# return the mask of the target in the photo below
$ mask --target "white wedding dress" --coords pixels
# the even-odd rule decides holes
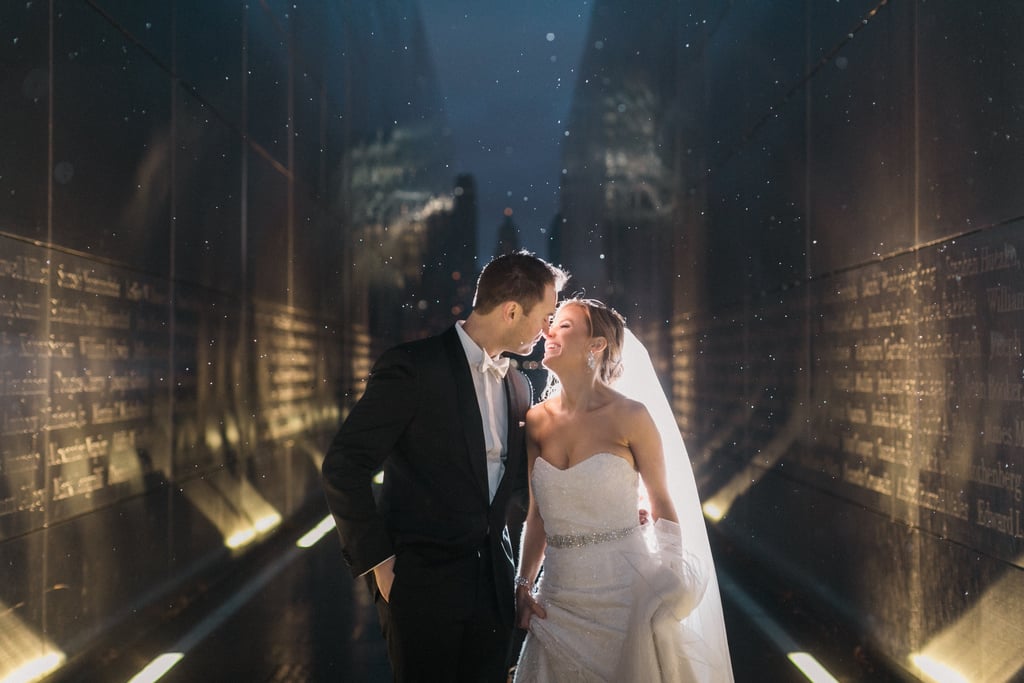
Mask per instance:
[[[531,484],[548,540],[537,598],[548,614],[544,620],[533,616],[516,670],[515,681],[534,683],[578,681],[645,683],[657,681],[697,681],[704,683],[732,680],[713,565],[685,549],[688,541],[677,525],[663,520],[640,527],[638,517],[639,476],[628,461],[612,453],[599,453],[563,471],[539,457],[535,462]],[[705,636],[700,604],[706,592],[713,593],[715,632],[710,643]]]

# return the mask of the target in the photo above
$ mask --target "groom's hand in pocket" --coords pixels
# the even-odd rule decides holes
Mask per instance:
[[[390,596],[395,574],[394,573],[395,558],[392,557],[373,568],[375,582],[380,593],[385,602],[390,602]]]
[[[546,611],[535,599],[529,587],[523,586],[518,586],[516,590],[516,626],[521,629],[526,630],[529,628],[529,624],[531,617],[535,616],[542,619],[546,619]]]

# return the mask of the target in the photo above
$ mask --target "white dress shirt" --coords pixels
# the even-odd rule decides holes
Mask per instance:
[[[464,321],[457,321],[456,328],[466,354],[474,384],[477,399],[482,419],[485,441],[489,500],[493,499],[505,468],[506,453],[507,423],[507,401],[502,380],[490,372],[480,370],[486,352],[463,330]]]

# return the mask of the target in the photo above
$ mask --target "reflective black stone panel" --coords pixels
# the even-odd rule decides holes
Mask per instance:
[[[238,131],[242,126],[243,34],[243,3],[210,3],[203,0],[176,0],[172,5],[174,12],[176,45],[175,56],[175,71],[183,88],[191,92],[202,102],[210,106],[211,112],[204,119],[219,118],[231,129]],[[212,174],[205,177],[209,180],[216,179]]]
[[[287,163],[289,139],[293,133],[289,120],[289,94],[290,73],[289,44],[290,20],[287,15],[269,11],[261,4],[249,6],[246,12],[247,30],[245,84],[247,95],[244,105],[246,113],[246,130],[256,144],[282,163]]]
[[[47,37],[48,7],[41,3],[4,3],[0,8],[0,36],[0,101],[0,129],[7,132],[0,136],[0,232],[15,234],[34,239],[47,239],[47,186],[50,170],[46,154],[40,153],[47,148],[49,95],[48,44]]]
[[[240,261],[243,190],[242,167],[242,144],[236,132],[218,116],[217,112],[183,89],[177,89],[174,94],[176,101],[176,129],[174,251],[175,271],[182,280],[226,292],[241,292],[242,272]]]
[[[1024,102],[1024,76],[1009,64],[1020,63],[1024,51],[1015,37],[1017,28],[1024,20],[1024,8],[1013,2],[1002,2],[982,8],[945,0],[918,8],[917,38],[921,52],[929,57],[919,60],[919,108],[921,236],[922,242],[957,234],[961,230],[988,226],[1024,214],[1024,201],[1016,183],[1024,162],[1024,120],[1020,113]]]
[[[395,88],[409,81],[433,97],[435,85],[412,67],[427,62],[422,43],[399,59],[364,45],[404,34],[396,7],[375,18],[376,7],[347,8],[377,33],[346,38],[339,8],[318,3],[76,2],[56,0],[51,14],[46,3],[5,4],[0,11],[0,121],[5,132],[0,145],[0,562],[16,569],[0,589],[0,651],[25,653],[23,659],[0,658],[0,679],[26,663],[48,670],[81,653],[196,577],[266,538],[291,516],[321,502],[318,462],[354,392],[367,372],[370,341],[366,322],[345,317],[345,312],[367,308],[371,290],[352,286],[351,248],[361,236],[425,205],[447,206],[430,188],[444,185],[442,147],[420,143],[444,138],[431,124],[441,110],[416,106]],[[355,227],[350,217],[354,168],[369,182],[381,167],[411,170],[393,175],[385,210]],[[350,146],[350,123],[365,107],[378,113],[371,137],[380,152],[361,157]],[[396,243],[417,245],[424,218],[393,223]],[[411,279],[421,258],[410,251],[402,263]],[[357,80],[363,94],[359,104],[342,96]],[[382,299],[395,299],[394,280],[384,276]],[[417,123],[415,129],[392,131],[402,115]],[[382,70],[396,78],[382,89],[375,75]]]
[[[849,17],[849,9],[834,4],[817,15],[809,28],[812,35],[829,36],[843,43],[840,52],[822,64],[809,87],[812,96],[808,104],[808,176],[813,245],[812,273],[828,272],[912,247],[916,244],[914,165],[915,146],[913,42],[893,38],[906,35],[912,28],[910,8],[897,6],[846,42],[847,31],[858,28],[857,17]]]
[[[248,179],[249,185],[247,226],[245,238],[247,277],[246,285],[252,296],[261,300],[282,304],[294,303],[290,296],[289,287],[294,274],[295,265],[289,257],[293,252],[294,244],[292,219],[290,215],[288,180],[274,168],[272,162],[257,154],[250,154],[248,161]]]
[[[146,53],[88,5],[76,2],[58,2],[54,21],[53,238],[58,244],[95,256],[99,255],[165,276],[169,271],[171,136],[171,80],[165,68],[153,62]]]

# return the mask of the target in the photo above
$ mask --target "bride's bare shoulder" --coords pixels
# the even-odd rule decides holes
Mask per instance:
[[[611,407],[616,420],[629,428],[644,425],[652,421],[645,403],[627,397],[616,392],[616,397]],[[632,431],[632,429],[627,429],[627,431]]]
[[[558,397],[554,396],[532,406],[527,412],[526,418],[527,424],[539,425],[547,422],[550,418],[553,412],[557,407]]]
[[[626,417],[632,417],[638,414],[642,414],[647,412],[646,405],[639,401],[632,399],[621,393],[611,388],[613,399],[610,403],[610,407],[616,412],[621,414]]]

